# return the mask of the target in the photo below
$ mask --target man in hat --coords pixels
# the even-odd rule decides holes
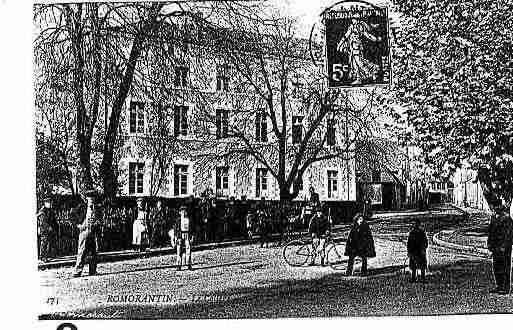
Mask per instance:
[[[320,206],[315,207],[315,213],[312,217],[309,224],[309,232],[312,238],[312,247],[314,251],[312,259],[309,265],[314,265],[315,263],[316,256],[320,254],[321,266],[324,266],[325,252],[326,240],[330,234],[330,226],[328,218],[324,215]]]
[[[87,205],[86,214],[83,223],[78,225],[80,231],[79,236],[77,258],[75,268],[74,277],[80,277],[88,254],[90,254],[89,263],[89,275],[96,275],[97,259],[96,261],[97,253],[97,248],[96,233],[98,229],[98,219],[96,205],[97,194],[95,190],[90,190],[85,192],[86,203]]]
[[[162,243],[162,237],[164,232],[165,220],[166,216],[165,211],[162,204],[162,200],[158,199],[156,205],[156,207],[152,213],[152,216],[150,217],[151,221],[148,227],[151,229],[150,237],[149,241],[150,248],[154,248]]]
[[[513,238],[513,222],[506,207],[499,202],[501,201],[496,201],[490,205],[495,214],[492,216],[488,230],[488,239],[487,244],[488,248],[492,253],[494,277],[495,275],[496,288],[490,290],[491,293],[504,294],[509,294],[511,289],[511,262]]]
[[[55,248],[55,244],[56,238],[58,231],[58,225],[55,213],[52,207],[52,203],[51,198],[48,197],[44,199],[44,203],[37,215],[38,234],[40,251],[40,259],[46,262],[50,256],[52,256]]]
[[[188,270],[192,270],[192,254],[191,250],[192,230],[193,225],[190,217],[187,211],[187,206],[184,205],[179,208],[179,218],[177,224],[178,225],[176,230],[177,236],[177,258],[176,262],[177,266],[177,270],[181,270],[182,265],[187,265]],[[183,256],[185,253],[185,261]]]
[[[416,218],[413,227],[409,234],[407,244],[407,248],[409,259],[409,266],[412,273],[411,276],[411,283],[416,282],[417,278],[417,269],[421,269],[421,282],[424,283],[425,281],[425,276],[427,265],[427,257],[426,250],[428,246],[428,240],[425,231],[421,228],[420,223],[420,219]]]

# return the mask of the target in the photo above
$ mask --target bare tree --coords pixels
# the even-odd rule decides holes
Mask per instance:
[[[188,13],[201,12],[210,15],[217,7],[228,6],[221,2],[190,3],[178,2],[156,2],[154,3],[97,3],[43,4],[34,6],[34,20],[37,32],[34,44],[36,70],[39,77],[36,81],[36,89],[42,88],[51,89],[55,88],[54,80],[58,80],[71,86],[70,90],[62,92],[73,95],[68,107],[75,113],[75,136],[77,148],[77,169],[80,192],[93,187],[94,183],[92,157],[101,159],[98,172],[106,196],[113,196],[117,191],[116,165],[115,152],[119,145],[118,137],[123,108],[130,93],[134,93],[138,84],[135,82],[143,69],[138,63],[152,39],[163,26],[173,24],[173,18]],[[103,130],[99,130],[99,121],[103,121]],[[103,107],[104,118],[98,115]]]
[[[204,100],[201,115],[206,124],[193,151],[202,164],[210,164],[217,159],[225,159],[228,164],[240,164],[240,168],[258,164],[266,168],[278,184],[280,199],[289,200],[297,197],[304,173],[314,164],[325,161],[339,162],[352,159],[360,144],[354,143],[373,136],[375,91],[365,92],[365,97],[354,96],[347,92],[327,90],[322,68],[318,68],[310,62],[307,51],[307,41],[297,36],[295,20],[287,18],[263,18],[256,15],[234,16],[227,15],[213,24],[205,24],[204,28],[211,39],[209,45],[218,55],[229,72],[231,88],[236,96],[225,102],[232,104],[228,116],[208,106],[217,102]],[[302,120],[299,130],[291,124],[296,116]],[[255,121],[262,121],[256,128],[262,131],[255,133]]]

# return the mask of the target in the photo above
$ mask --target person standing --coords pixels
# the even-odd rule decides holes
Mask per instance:
[[[145,247],[145,242],[147,234],[146,213],[144,209],[143,198],[139,197],[137,200],[137,217],[133,224],[132,244],[135,250],[138,251],[143,252]]]
[[[216,198],[213,198],[208,200],[207,218],[207,237],[209,242],[213,242],[216,241],[217,232],[217,228],[219,221],[218,217],[217,202]]]
[[[91,276],[96,275],[97,261],[97,239],[96,235],[98,230],[99,222],[96,205],[97,193],[93,190],[85,192],[86,204],[86,214],[82,223],[78,225],[80,231],[79,235],[77,257],[73,277],[80,277],[86,260],[87,255],[90,255],[89,262],[89,275]]]
[[[362,259],[361,276],[367,276],[367,258],[371,258],[376,256],[374,241],[372,235],[370,228],[362,213],[357,213],[354,217],[354,223],[350,231],[348,239],[346,243],[345,256],[349,257],[346,275],[352,276],[355,257],[359,257]]]
[[[256,221],[256,216],[254,210],[254,206],[250,206],[250,207],[247,212],[246,217],[246,230],[247,232],[246,237],[250,240],[252,240],[253,239],[254,229]]]
[[[310,222],[308,231],[312,238],[312,246],[313,250],[312,259],[310,263],[311,266],[315,264],[315,260],[318,255],[320,256],[321,266],[324,266],[326,240],[330,234],[330,226],[328,218],[323,214],[321,207],[317,207],[313,216]]]
[[[493,270],[495,279],[496,287],[490,291],[490,293],[509,294],[511,290],[511,262],[513,238],[513,225],[512,220],[506,208],[498,202],[491,207],[495,214],[491,218],[488,230],[488,239],[487,243],[488,249],[492,252],[493,266]]]
[[[363,210],[363,214],[366,219],[370,219],[372,217],[372,213],[371,209],[372,205],[371,199],[368,197],[367,197],[364,202]]]
[[[236,231],[235,229],[236,227],[236,208],[235,197],[231,196],[226,206],[226,210],[224,222],[224,229],[225,237],[233,238]]]
[[[311,218],[314,214],[314,210],[320,203],[319,195],[312,186],[309,189],[310,196],[309,199],[304,208],[302,212],[303,224],[308,228]]]
[[[156,207],[153,213],[151,225],[152,229],[150,239],[150,248],[154,248],[162,243],[162,238],[164,231],[165,222],[165,218],[166,214],[162,204],[162,200],[157,200]]]
[[[262,196],[256,212],[256,216],[258,224],[258,229],[260,236],[260,247],[262,248],[270,246],[271,238],[270,240],[271,230],[271,225],[269,217],[265,204],[265,200]]]
[[[187,212],[187,206],[180,206],[179,218],[177,232],[177,246],[176,250],[177,254],[176,264],[177,266],[177,270],[181,270],[181,266],[187,265],[188,270],[192,270],[192,259],[191,242],[193,238],[192,233],[193,224],[191,220],[190,216]]]
[[[425,281],[425,275],[427,267],[427,257],[426,250],[428,246],[428,240],[426,234],[424,230],[420,225],[420,219],[416,219],[413,227],[409,234],[407,244],[407,248],[409,259],[409,266],[412,273],[411,282],[416,282],[417,278],[417,269],[421,269],[421,282],[424,283]]]
[[[55,213],[52,207],[52,202],[51,198],[47,197],[44,201],[43,205],[37,215],[37,222],[39,249],[39,257],[43,262],[47,262],[49,258],[53,256],[55,251],[55,243],[57,239],[58,228],[58,224]]]

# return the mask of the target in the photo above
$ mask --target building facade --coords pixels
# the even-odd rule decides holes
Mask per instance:
[[[209,189],[219,198],[280,199],[280,189],[276,176],[276,168],[271,164],[276,158],[276,135],[271,128],[271,119],[259,97],[230,61],[230,57],[196,43],[183,43],[173,47],[169,47],[176,61],[169,64],[164,72],[159,72],[160,83],[132,92],[125,105],[120,134],[120,145],[118,155],[119,190],[121,195],[173,197],[199,196]],[[355,161],[352,156],[314,162],[294,183],[299,190],[296,200],[308,199],[310,187],[320,194],[321,201],[356,201]],[[311,62],[306,57],[297,61],[301,64],[289,82],[290,96],[287,100],[285,119],[287,123],[287,150],[286,171],[290,171],[311,122],[311,106],[303,103],[300,94],[302,75],[307,75]],[[348,125],[327,116],[319,125],[317,136],[311,138],[327,149],[333,149],[342,144],[347,136]],[[235,152],[241,140],[245,142],[244,149],[255,150],[256,157],[245,152]],[[277,111],[276,116],[282,119],[281,112]]]

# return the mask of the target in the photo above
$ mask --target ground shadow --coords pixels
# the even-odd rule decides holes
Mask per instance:
[[[99,273],[94,276],[104,276],[111,275],[132,273],[148,271],[156,270],[171,269],[175,269],[177,268],[176,264],[169,264],[165,265],[140,268],[111,272],[103,273]],[[203,266],[201,266],[206,264],[204,263],[193,263],[193,271],[198,271],[202,270],[207,269],[221,268],[247,264],[254,264],[259,261],[242,261],[240,262],[236,262],[219,264]]]
[[[491,296],[488,292],[492,282],[489,261],[457,261],[451,263],[431,266],[427,284],[408,283],[408,276],[399,271],[404,265],[396,265],[370,270],[368,277],[347,277],[340,273],[330,273],[315,279],[268,280],[255,287],[237,287],[211,292],[190,302],[171,305],[154,304],[142,305],[109,305],[62,314],[42,315],[41,319],[78,319],[101,318],[136,319],[194,319],[217,318],[255,318],[320,317],[350,316],[427,315],[481,313],[513,313],[513,296]]]

